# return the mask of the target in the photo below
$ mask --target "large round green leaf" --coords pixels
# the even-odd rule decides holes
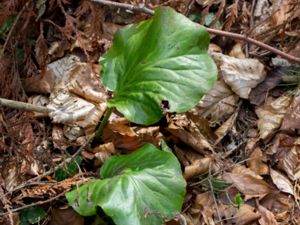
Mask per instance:
[[[147,144],[138,150],[128,155],[110,157],[105,163],[101,169],[101,176],[103,180],[94,179],[79,188],[72,191],[66,194],[67,199],[74,209],[83,216],[90,216],[96,214],[96,210],[98,206],[102,208],[105,213],[112,218],[115,223],[119,225],[161,225],[164,219],[171,218],[181,211],[185,193],[185,188],[186,184],[181,171],[180,165],[175,156],[171,152],[161,151],[151,144]]]
[[[216,78],[217,70],[213,61],[207,53],[209,41],[209,36],[205,28],[191,21],[184,16],[176,12],[170,8],[157,9],[153,18],[136,25],[132,25],[122,29],[116,34],[112,48],[99,60],[102,66],[102,77],[104,85],[110,90],[114,92],[114,96],[108,103],[110,107],[115,107],[124,114],[127,119],[136,123],[148,125],[157,122],[162,116],[162,104],[166,107],[169,112],[184,112],[195,106],[202,96],[208,92],[212,87]]]

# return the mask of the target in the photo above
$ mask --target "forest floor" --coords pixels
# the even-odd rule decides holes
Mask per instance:
[[[173,225],[186,224],[190,225],[215,224],[258,224],[262,225],[281,224],[300,224],[300,65],[300,0],[186,0],[133,0],[119,1],[121,6],[110,1],[72,0],[1,0],[0,5],[0,98],[31,104],[23,106],[0,102],[0,224],[48,224],[52,225],[115,224],[102,210],[93,216],[84,216],[76,213],[68,203],[65,193],[97,177],[102,165],[113,155],[130,155],[148,142],[160,148],[162,138],[172,150],[180,164],[186,185],[186,191],[181,211],[173,218],[163,218],[165,224]],[[154,10],[167,5],[194,22],[206,26],[211,38],[208,51],[218,68],[218,78],[212,89],[190,110],[184,113],[168,112],[168,101],[162,101],[163,118],[159,122],[146,126],[128,121],[120,111],[114,110],[104,130],[100,141],[93,140],[98,123],[107,111],[107,100],[113,96],[103,85],[100,78],[102,65],[98,60],[112,47],[115,33],[128,25],[151,19]]]

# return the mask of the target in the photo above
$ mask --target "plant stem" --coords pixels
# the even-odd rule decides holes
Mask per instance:
[[[112,108],[108,108],[108,110],[106,111],[104,116],[102,120],[98,129],[96,130],[94,140],[95,141],[97,142],[101,140],[100,139],[103,133],[105,127],[108,121],[108,120],[114,109],[114,107],[110,107]]]

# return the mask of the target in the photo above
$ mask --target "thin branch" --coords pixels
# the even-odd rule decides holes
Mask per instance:
[[[18,101],[10,100],[2,98],[0,98],[0,105],[12,108],[19,109],[26,111],[31,111],[44,113],[48,113],[52,111],[52,110],[46,107],[34,105],[32,104]]]
[[[209,28],[205,28],[207,29],[209,33],[213,34],[227,37],[244,41],[258,46],[264,49],[274,53],[282,57],[283,58],[293,62],[296,63],[300,64],[300,58],[281,51],[271,46],[259,41],[252,38],[247,37],[244,35],[234,33],[220,30]]]
[[[91,137],[86,140],[86,142],[70,157],[65,159],[65,160],[55,167],[44,173],[27,181],[27,182],[18,186],[14,188],[11,192],[14,192],[19,190],[27,186],[30,186],[31,183],[39,180],[46,176],[50,175],[54,172],[61,168],[67,163],[68,163],[72,160],[74,160],[76,156],[80,154],[90,142],[92,139],[92,137]]]
[[[54,197],[51,198],[43,201],[34,202],[34,203],[23,206],[18,208],[12,209],[9,211],[13,212],[17,212],[22,210],[28,208],[35,206],[42,205],[50,202],[54,200],[59,198],[60,197],[64,196],[64,194],[69,190],[67,190],[63,192]],[[8,212],[0,212],[0,216],[4,216],[10,213]]]
[[[104,0],[91,0],[94,2],[109,6],[111,6],[128,10],[135,12],[142,13],[150,15],[154,15],[154,11],[148,8],[144,7],[140,7],[135,5],[124,3],[115,2]]]
[[[230,38],[241,40],[245,42],[253,44],[258,46],[264,49],[274,53],[289,61],[300,64],[300,58],[298,57],[293,56],[289,54],[279,50],[271,46],[259,41],[252,38],[247,37],[244,35],[234,33],[210,28],[206,28],[208,32],[215,35],[224,36]],[[101,4],[115,7],[129,10],[140,13],[144,13],[150,15],[154,15],[154,11],[148,8],[144,7],[139,7],[135,5],[124,3],[114,2],[106,0],[93,0],[91,1],[99,3]]]

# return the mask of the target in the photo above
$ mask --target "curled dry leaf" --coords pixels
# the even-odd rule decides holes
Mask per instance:
[[[160,132],[160,127],[158,126],[149,127],[133,126],[127,119],[118,117],[113,113],[114,119],[110,120],[105,129],[103,133],[102,139],[106,142],[112,142],[117,150],[133,151],[147,143],[151,143],[157,146],[159,145],[159,141],[162,136]]]
[[[110,142],[96,147],[91,151],[94,153],[95,153],[95,158],[94,165],[97,167],[101,165],[111,156],[116,154],[116,151],[114,146],[113,143]]]
[[[214,151],[212,147],[208,141],[201,133],[199,130],[193,122],[187,119],[186,115],[182,114],[178,114],[174,117],[170,119],[168,127],[166,129],[173,135],[179,139],[183,142],[191,147],[195,150],[200,153],[205,153],[205,149],[206,150]]]
[[[293,195],[294,195],[293,187],[290,181],[283,175],[275,170],[271,169],[270,170],[270,175],[271,177],[273,182],[280,191]]]
[[[48,65],[48,76],[52,78],[52,84],[54,83],[52,90],[51,89],[50,101],[48,108],[54,110],[49,114],[55,123],[61,123],[73,126],[78,126],[84,129],[86,135],[92,134],[95,128],[103,114],[106,108],[105,98],[106,98],[104,89],[99,80],[93,72],[93,69],[86,63],[82,63],[78,57],[72,55],[56,61]]]
[[[242,44],[239,42],[235,44],[229,53],[229,56],[242,59],[246,58],[246,57],[242,49]]]
[[[239,97],[233,93],[228,85],[224,81],[220,80],[215,83],[213,88],[207,93],[199,103],[192,111],[193,114],[201,116],[205,118],[208,118],[211,124],[216,124],[227,119],[229,115],[230,115],[235,111],[237,102]]]
[[[290,104],[292,97],[290,96],[285,96],[285,95],[273,100],[271,99],[273,98],[268,98],[268,101],[263,106],[259,107],[257,107],[255,111],[258,117],[259,117],[258,124],[258,128],[260,132],[260,138],[265,139],[270,136],[273,132],[281,126],[281,123],[285,113],[287,109]]]
[[[186,180],[194,176],[199,175],[205,173],[209,170],[209,166],[211,162],[211,158],[203,158],[201,159],[195,160],[192,164],[185,167],[184,171],[184,175],[183,175]]]
[[[220,67],[222,77],[226,84],[230,86],[233,92],[234,92],[239,96],[247,100],[252,89],[256,87],[259,83],[263,81],[266,75],[263,64],[256,59],[240,59],[224,55],[220,53],[211,53],[211,55],[216,62]]]
[[[261,216],[261,217],[258,221],[260,225],[278,225],[279,223],[278,224],[273,213],[264,207],[260,205],[258,205],[258,211],[260,212]]]
[[[226,135],[229,131],[233,127],[235,122],[238,115],[238,110],[226,120],[215,132],[215,133],[218,138],[217,142],[221,140],[222,138],[226,136]]]

